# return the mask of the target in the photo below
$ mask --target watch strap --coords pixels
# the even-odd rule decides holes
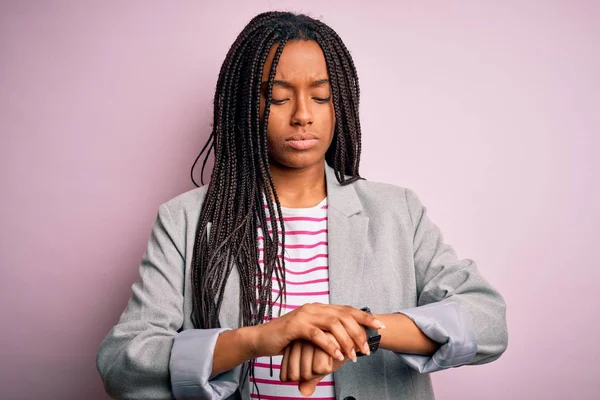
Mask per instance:
[[[381,336],[378,332],[378,330],[367,326],[362,326],[365,330],[367,337],[367,342],[370,348],[371,354],[378,350]],[[368,313],[368,314],[372,314],[368,307],[361,308],[361,310]],[[357,352],[357,357],[364,356],[365,354],[361,352]]]

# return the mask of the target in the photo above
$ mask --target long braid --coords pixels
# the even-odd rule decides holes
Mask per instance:
[[[285,301],[285,259],[278,256],[285,251],[285,231],[282,211],[278,195],[270,172],[267,143],[267,130],[273,85],[278,62],[286,43],[296,40],[314,40],[320,45],[324,53],[330,79],[336,123],[333,142],[326,154],[326,161],[334,168],[337,179],[343,186],[361,178],[359,173],[361,133],[358,110],[360,94],[357,73],[349,52],[337,34],[325,24],[304,15],[273,11],[260,14],[252,19],[239,35],[229,50],[220,70],[215,91],[212,132],[192,166],[191,179],[197,186],[193,172],[198,161],[204,153],[200,181],[204,185],[204,170],[211,153],[214,152],[215,160],[211,178],[198,221],[192,261],[192,285],[193,297],[192,322],[195,328],[206,329],[220,327],[219,316],[228,277],[235,267],[240,277],[240,314],[242,326],[256,325],[273,318],[273,303],[278,300]],[[264,115],[260,114],[263,67],[273,45],[277,45],[266,88]],[[257,235],[258,227],[263,231],[263,270],[261,271]],[[280,295],[273,301],[273,277],[277,278]],[[251,360],[248,369],[253,376],[254,364]]]
[[[339,182],[351,183],[360,178],[359,171],[361,148],[361,129],[358,109],[360,97],[358,75],[349,51],[337,33],[324,23],[316,21],[320,28],[317,41],[323,49],[328,66],[329,73],[337,76],[331,79],[337,84],[338,88],[331,87],[335,93],[337,88],[345,95],[336,97],[334,94],[334,110],[336,110],[336,119],[341,117],[337,113],[340,108],[343,115],[341,120],[343,126],[336,125],[336,136],[341,133],[339,140],[335,140],[328,152],[328,161],[333,161]],[[351,175],[351,179],[345,179],[344,174]],[[343,104],[339,106],[340,97]],[[346,144],[346,138],[350,139]]]

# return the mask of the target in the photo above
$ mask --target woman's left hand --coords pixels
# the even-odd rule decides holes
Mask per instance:
[[[341,361],[333,358],[327,353],[309,341],[301,340],[296,340],[286,347],[282,360],[280,372],[280,380],[283,382],[298,382],[298,390],[305,396],[309,396],[313,394],[317,385],[324,377],[340,368],[348,359]],[[327,332],[326,335],[339,346],[333,335]]]

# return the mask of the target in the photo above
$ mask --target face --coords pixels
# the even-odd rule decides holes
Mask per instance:
[[[332,97],[325,58],[320,46],[314,41],[301,41],[288,42],[282,51],[277,67],[273,89],[267,128],[267,138],[270,163],[282,167],[303,169],[324,161],[326,152],[332,142],[335,123]],[[263,69],[260,114],[264,113],[267,85],[270,69],[277,45],[273,45]]]

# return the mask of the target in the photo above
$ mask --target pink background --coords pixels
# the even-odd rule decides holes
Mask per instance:
[[[593,1],[465,1],[420,3],[412,1],[302,1],[204,2],[114,1],[50,1],[0,2],[0,175],[1,179],[0,228],[1,302],[0,399],[107,399],[94,365],[98,346],[125,307],[158,205],[191,187],[189,168],[210,130],[212,97],[220,64],[234,38],[254,14],[269,9],[289,9],[320,16],[339,32],[352,52],[361,78],[364,149],[362,172],[366,178],[411,187],[417,192],[459,256],[476,260],[486,277],[504,294],[508,305],[509,349],[499,361],[488,365],[455,369],[433,374],[438,399],[600,399],[599,367],[600,305],[595,293],[600,276],[598,254],[600,231],[599,147],[600,109],[600,3]]]

